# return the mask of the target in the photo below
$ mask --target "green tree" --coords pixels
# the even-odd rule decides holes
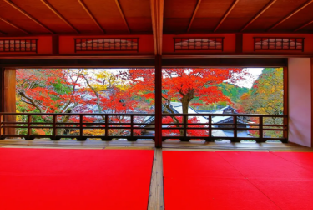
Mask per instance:
[[[283,115],[284,111],[284,106],[283,69],[281,68],[265,68],[260,76],[258,80],[256,80],[253,86],[248,93],[243,94],[241,97],[241,107],[240,111],[245,113],[252,114],[280,115]],[[276,117],[270,118],[264,118],[264,123],[268,125],[283,125],[283,118]],[[281,131],[266,131],[266,136],[275,137],[281,136]],[[278,128],[273,126],[272,128]]]

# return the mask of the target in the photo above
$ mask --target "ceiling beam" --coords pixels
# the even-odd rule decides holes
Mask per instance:
[[[277,26],[281,24],[290,18],[294,15],[296,14],[306,7],[312,3],[313,3],[313,0],[310,0],[308,1],[303,5],[295,10],[295,11],[288,15],[283,19],[277,23],[272,26],[272,27],[268,29],[268,31],[273,29],[277,27]]]
[[[235,0],[231,5],[229,9],[227,11],[224,16],[214,30],[215,33],[217,29],[218,31],[218,29],[228,16],[234,8],[239,1],[240,0]]]
[[[163,31],[164,11],[164,0],[150,0],[150,5],[152,21],[153,32],[154,40],[154,51],[155,55],[162,55],[162,47]]]
[[[127,27],[129,34],[130,32],[130,28],[128,23],[126,19],[123,11],[120,4],[119,0],[115,0],[115,2],[122,17],[124,22]]]
[[[274,3],[278,0],[273,0],[267,4],[260,12],[249,21],[250,22],[246,24],[240,31],[241,32],[244,30],[250,25],[258,18],[267,10],[274,4],[276,4]]]
[[[16,25],[5,19],[1,17],[0,16],[0,20],[1,20],[7,24],[11,26],[20,31],[21,31],[26,34],[31,34],[29,32]]]
[[[312,20],[308,22],[296,29],[293,31],[295,32],[304,28],[311,24],[313,24],[313,20]]]
[[[70,27],[74,30],[79,34],[80,33],[68,20],[63,17],[64,16],[60,14],[47,0],[40,0],[43,4],[47,6],[48,8],[49,9],[60,18],[64,22]]]
[[[104,34],[105,32],[105,31],[101,26],[98,21],[94,16],[90,10],[87,6],[83,1],[84,0],[78,0],[79,3],[87,13],[93,21]]]
[[[15,4],[10,0],[2,0],[11,6],[15,9],[19,11],[21,13],[27,17],[31,20],[35,22],[37,24],[49,31],[50,33],[54,34],[54,32],[46,26],[30,15]]]
[[[187,33],[188,33],[194,20],[196,14],[199,8],[201,1],[202,0],[198,0],[198,1],[194,10],[191,18],[188,26]]]

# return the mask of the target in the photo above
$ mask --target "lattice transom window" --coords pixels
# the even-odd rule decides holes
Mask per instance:
[[[223,51],[223,44],[224,38],[220,37],[222,38],[174,38],[174,48],[175,52],[177,50],[219,50]]]
[[[37,53],[38,51],[38,40],[36,39],[0,39],[0,52],[33,52]]]
[[[304,51],[304,38],[254,38],[255,50],[299,50]]]
[[[139,49],[139,39],[137,38],[129,38],[131,39],[125,38],[114,39],[84,38],[78,38],[80,39],[75,39],[75,52],[82,51],[138,51]]]

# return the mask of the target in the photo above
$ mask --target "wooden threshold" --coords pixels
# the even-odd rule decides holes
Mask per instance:
[[[0,147],[39,148],[48,148],[71,149],[141,149],[154,150],[154,140],[139,140],[135,141],[119,140],[106,141],[96,140],[76,141],[78,140],[60,140],[56,141],[45,139],[26,140],[18,139],[8,139],[4,140],[0,140]],[[187,141],[165,140],[163,143],[163,150],[191,150],[214,151],[260,151],[306,151],[313,152],[313,148],[306,147],[297,145],[292,143],[246,143],[231,143],[227,141],[214,142],[210,142],[195,140]]]

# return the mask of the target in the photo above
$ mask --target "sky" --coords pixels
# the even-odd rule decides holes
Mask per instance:
[[[246,77],[245,75],[243,80],[239,80],[234,83],[236,85],[240,87],[242,87],[251,88],[255,80],[257,80],[261,73],[264,68],[246,68],[245,71],[246,71],[251,75],[247,76]]]

